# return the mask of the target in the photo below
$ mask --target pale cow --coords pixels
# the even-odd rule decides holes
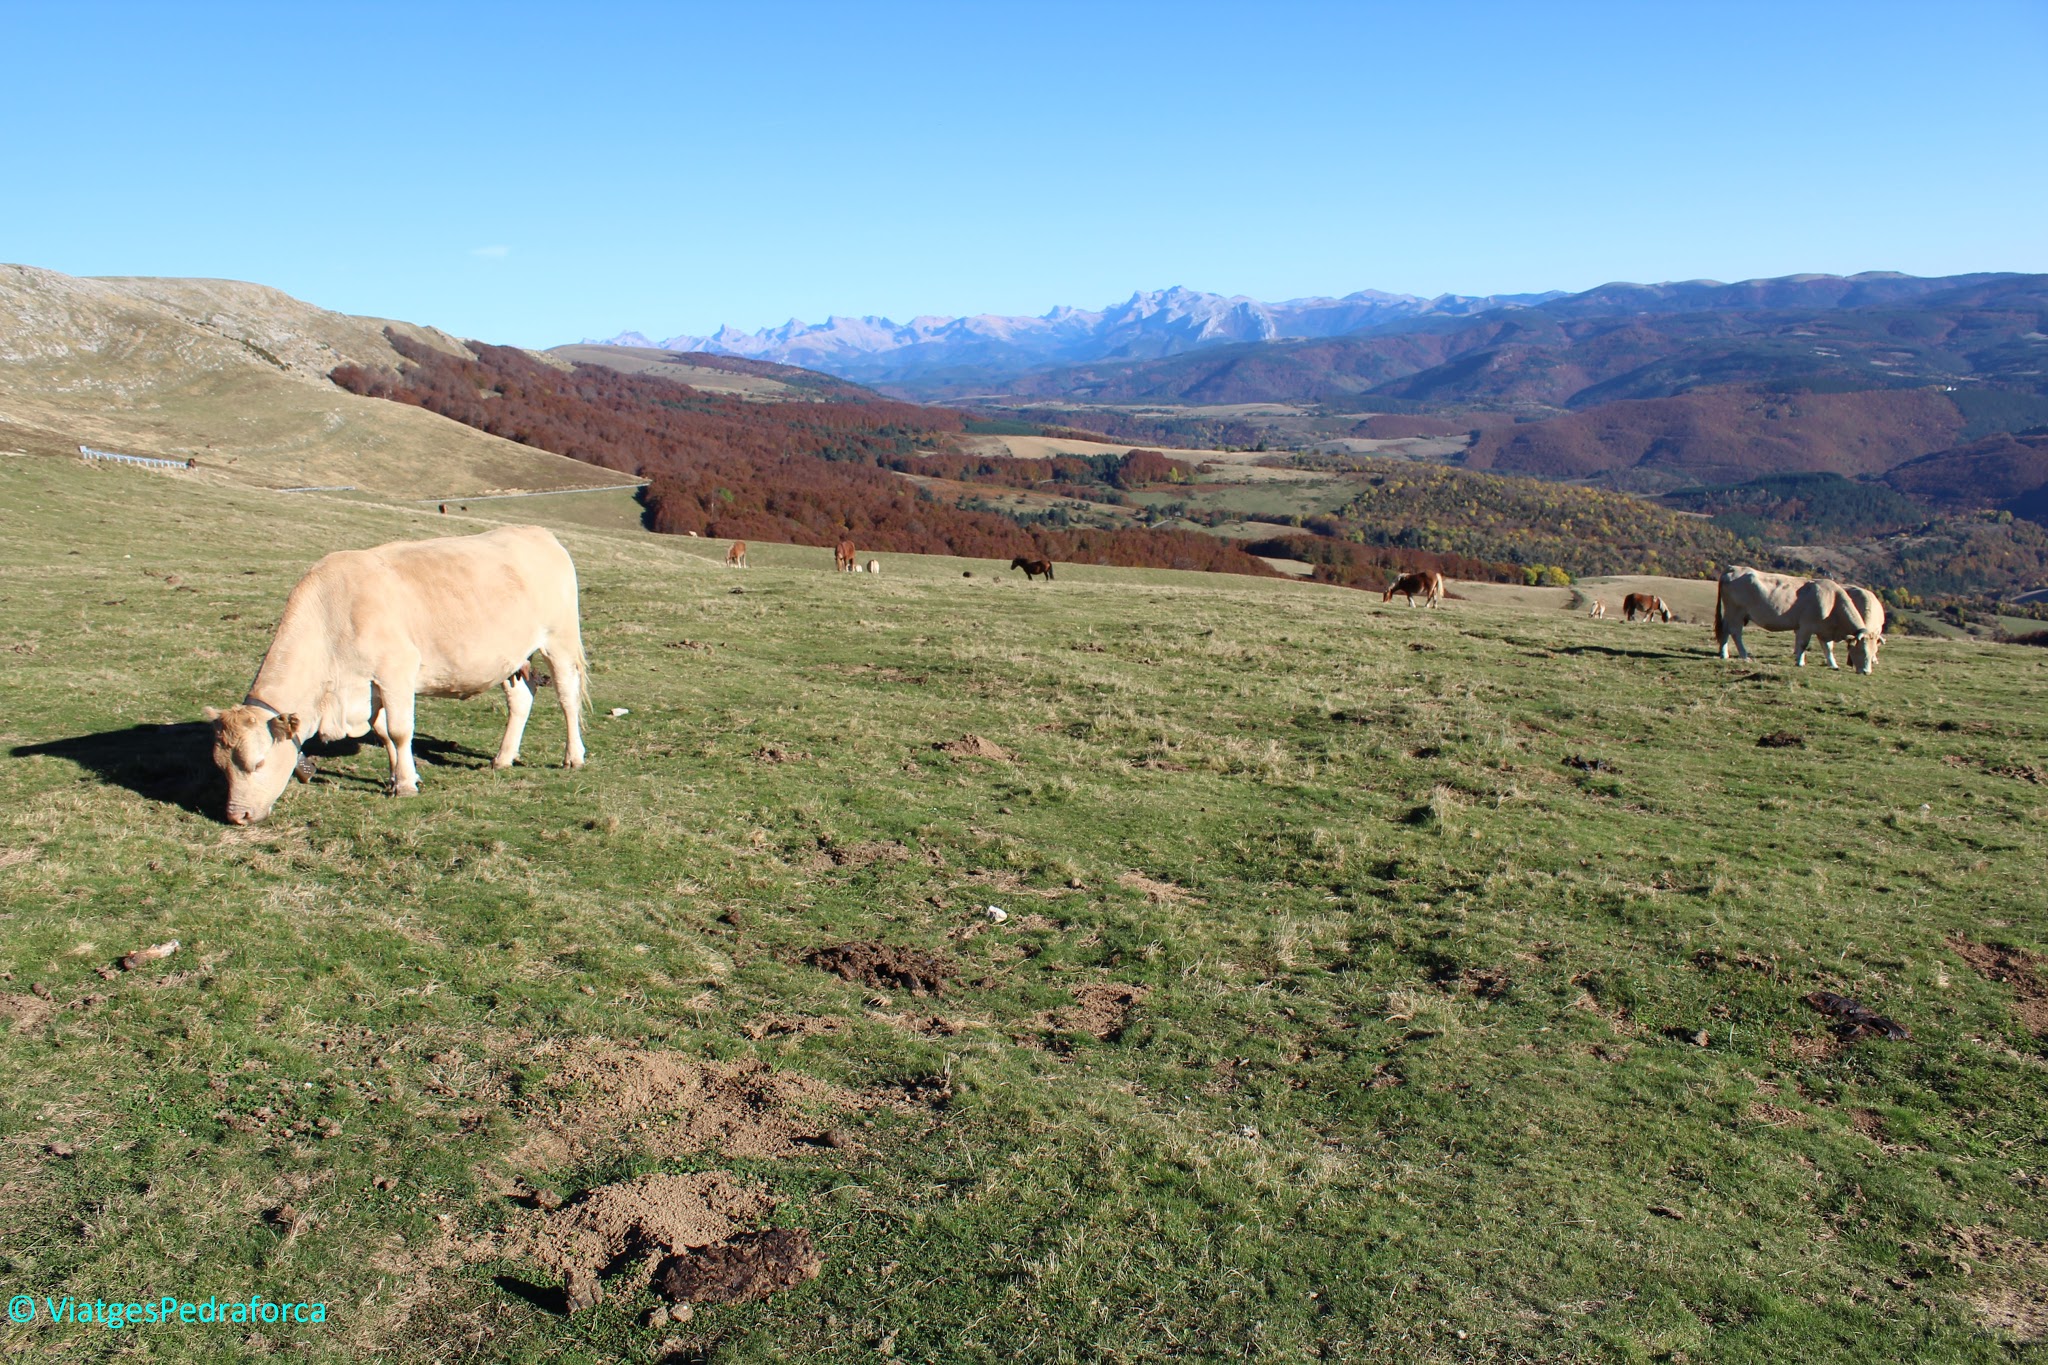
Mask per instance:
[[[373,731],[386,746],[395,794],[416,794],[420,782],[411,751],[416,695],[468,698],[497,685],[504,689],[511,716],[492,766],[506,768],[516,760],[534,697],[526,662],[536,650],[548,657],[567,726],[566,768],[582,767],[586,758],[579,727],[589,673],[581,645],[576,570],[564,547],[543,527],[505,527],[476,535],[405,542],[326,555],[303,576],[284,604],[273,640],[242,704],[204,713],[215,729],[214,760],[228,778],[227,819],[238,826],[262,820],[300,768],[302,746],[316,737],[356,737]]]
[[[1723,573],[1718,584],[1715,621],[1718,654],[1725,659],[1731,642],[1742,659],[1750,658],[1741,636],[1744,626],[1752,623],[1771,631],[1795,632],[1795,664],[1802,666],[1810,642],[1823,642],[1830,668],[1838,667],[1832,645],[1838,641],[1849,641],[1850,665],[1860,674],[1872,673],[1883,638],[1883,605],[1866,589],[1845,586],[1828,578],[1811,580],[1735,566]]]
[[[1606,615],[1606,605],[1604,600],[1595,598],[1592,602],[1588,615],[1593,619],[1604,619]]]
[[[866,572],[871,575],[878,575],[881,571],[878,559],[871,558],[866,564]]]

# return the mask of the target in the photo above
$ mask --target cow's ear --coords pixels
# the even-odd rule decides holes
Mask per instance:
[[[296,740],[301,732],[301,721],[296,714],[274,717],[268,727],[273,737],[280,741]]]
[[[210,706],[205,706],[201,712],[204,720],[210,723],[217,723],[221,718],[223,713],[217,708]]]

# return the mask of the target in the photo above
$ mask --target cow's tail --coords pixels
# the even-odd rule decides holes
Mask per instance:
[[[1724,608],[1726,589],[1725,579],[1717,584],[1714,624],[1717,649],[1725,651],[1727,636],[1724,621]]]

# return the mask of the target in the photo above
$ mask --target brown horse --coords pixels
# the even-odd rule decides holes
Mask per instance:
[[[835,570],[850,572],[854,571],[856,560],[856,546],[852,540],[841,540],[835,548]]]
[[[748,567],[747,556],[747,543],[742,540],[736,540],[729,548],[725,561],[727,567],[735,567],[744,568]]]
[[[1660,596],[1642,593],[1630,593],[1625,596],[1623,604],[1625,620],[1632,622],[1640,618],[1646,620],[1658,618],[1665,622],[1671,621],[1671,611]]]
[[[1020,556],[1014,557],[1009,567],[1013,570],[1022,569],[1026,572],[1028,581],[1033,581],[1041,575],[1049,581],[1054,580],[1054,565],[1049,559],[1030,559]]]
[[[1390,602],[1392,597],[1397,594],[1405,595],[1411,608],[1415,603],[1415,596],[1420,595],[1424,597],[1426,606],[1436,606],[1444,595],[1443,578],[1440,572],[1428,571],[1400,575],[1383,593],[1383,602]]]

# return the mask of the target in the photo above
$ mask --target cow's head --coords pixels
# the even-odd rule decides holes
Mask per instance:
[[[1883,634],[1866,630],[1851,639],[1849,646],[1849,660],[1855,672],[1866,675],[1872,673],[1885,638]]]
[[[297,715],[275,715],[264,707],[245,703],[222,711],[208,706],[202,714],[214,725],[214,760],[227,779],[226,819],[239,826],[257,822],[265,818],[299,767],[299,743],[306,731]]]

